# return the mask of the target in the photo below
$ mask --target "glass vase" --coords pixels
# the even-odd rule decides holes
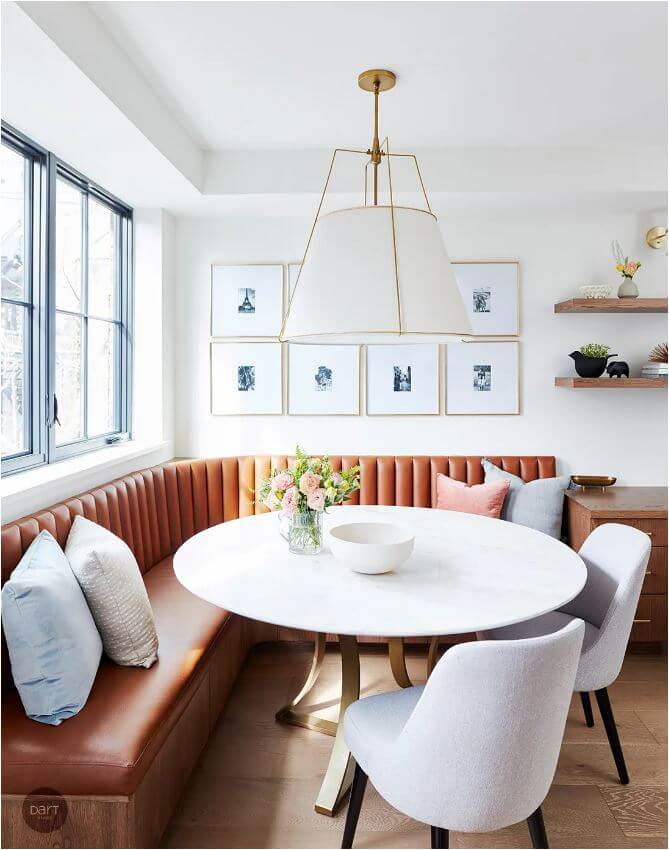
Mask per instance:
[[[313,511],[295,513],[290,519],[290,524],[288,535],[289,551],[294,554],[307,555],[314,555],[319,553],[322,549],[323,534],[322,529],[322,512]]]

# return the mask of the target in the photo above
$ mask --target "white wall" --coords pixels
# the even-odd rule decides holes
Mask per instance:
[[[133,213],[135,254],[133,343],[133,410],[132,435],[135,440],[145,443],[168,442],[171,452],[174,447],[174,410],[175,258],[174,240],[175,222],[169,214],[159,209],[137,209]]]
[[[653,345],[667,338],[665,315],[553,315],[553,303],[576,294],[578,285],[599,280],[617,285],[609,244],[616,237],[627,252],[644,263],[637,280],[643,296],[666,295],[666,255],[645,247],[643,236],[648,226],[666,221],[666,212],[621,211],[619,201],[602,203],[596,208],[551,210],[550,205],[494,211],[470,210],[449,215],[445,227],[449,252],[454,259],[519,259],[521,266],[521,416],[355,417],[215,417],[210,414],[209,371],[209,284],[211,262],[293,261],[301,256],[310,221],[300,218],[179,219],[177,227],[177,455],[210,456],[244,453],[290,453],[298,442],[308,450],[336,453],[555,454],[563,471],[617,475],[622,483],[644,485],[665,483],[667,464],[667,398],[665,390],[578,391],[553,387],[554,376],[574,374],[568,353],[588,341],[607,343],[637,371]]]

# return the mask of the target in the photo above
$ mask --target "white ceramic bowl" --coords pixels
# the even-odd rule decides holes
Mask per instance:
[[[329,532],[330,549],[335,558],[345,564],[354,571],[367,574],[378,574],[390,571],[398,567],[408,559],[414,549],[414,535],[410,529],[400,524],[381,522],[358,522],[344,524],[333,527]]]

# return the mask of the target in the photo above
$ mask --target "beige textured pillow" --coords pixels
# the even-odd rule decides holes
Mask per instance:
[[[158,658],[158,640],[152,611],[144,583],[135,557],[124,541],[103,527],[78,515],[74,521],[67,540],[65,554],[80,585],[100,634],[104,649],[109,658],[120,665],[150,667]]]

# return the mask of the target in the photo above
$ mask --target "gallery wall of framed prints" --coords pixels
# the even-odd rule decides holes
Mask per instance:
[[[406,415],[516,415],[520,413],[519,339],[520,331],[519,264],[517,260],[451,261],[473,331],[469,339],[444,345],[429,342],[413,344],[382,343],[366,345],[303,345],[278,342],[284,312],[298,277],[300,263],[214,264],[211,268],[211,414],[216,415],[356,415],[383,416]]]

